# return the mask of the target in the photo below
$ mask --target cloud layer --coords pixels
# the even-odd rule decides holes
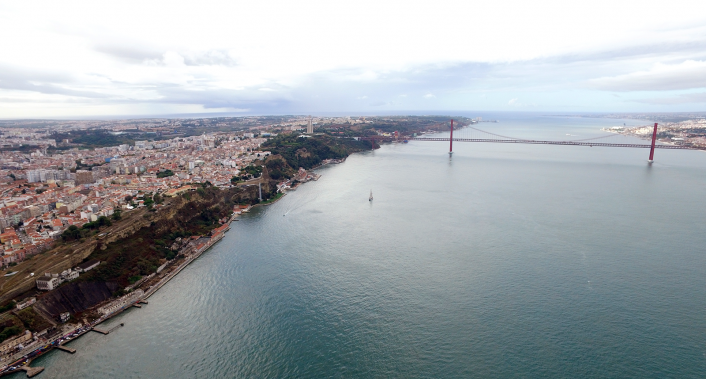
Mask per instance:
[[[253,113],[291,113],[405,110],[496,110],[527,109],[573,111],[703,110],[706,103],[706,16],[692,10],[700,8],[699,1],[677,1],[664,8],[636,1],[527,2],[504,0],[495,2],[441,1],[411,5],[407,2],[363,0],[349,3],[318,1],[222,2],[208,0],[188,3],[127,1],[111,3],[68,0],[60,3],[48,1],[0,3],[0,118],[245,111]]]

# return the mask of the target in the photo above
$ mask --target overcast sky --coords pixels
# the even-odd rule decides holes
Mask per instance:
[[[571,112],[660,111],[706,111],[706,6],[703,1],[566,1],[408,1],[300,1],[296,0],[226,1],[18,1],[0,1],[0,118],[30,118],[234,112],[267,114],[333,112],[443,111],[447,110],[488,111],[506,110]]]

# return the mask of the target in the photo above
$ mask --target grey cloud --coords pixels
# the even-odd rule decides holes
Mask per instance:
[[[706,40],[691,43],[636,46],[624,49],[511,62],[467,62],[421,65],[402,70],[380,70],[373,73],[368,69],[350,68],[318,72],[297,80],[297,86],[288,87],[273,83],[263,83],[256,86],[236,90],[211,87],[208,83],[218,83],[218,77],[213,77],[207,69],[190,70],[193,80],[183,86],[151,82],[121,83],[105,75],[95,74],[111,81],[106,90],[125,89],[129,92],[140,91],[149,94],[149,100],[99,94],[84,83],[77,83],[75,78],[59,73],[50,74],[0,69],[0,88],[25,90],[49,94],[61,94],[106,104],[196,104],[206,108],[249,109],[255,112],[281,112],[309,110],[338,110],[362,107],[396,107],[400,109],[427,109],[430,102],[424,95],[434,93],[440,105],[448,100],[476,93],[496,93],[506,90],[529,92],[551,91],[558,89],[585,89],[587,85],[591,88],[618,92],[706,87],[706,69],[697,73],[686,70],[651,72],[643,76],[628,73],[647,64],[679,57],[678,62],[706,55]],[[162,63],[164,51],[138,45],[102,44],[94,46],[95,50],[125,62],[140,64],[151,62]],[[237,61],[226,50],[212,50],[203,52],[180,52],[185,64],[191,66],[216,66],[237,67]],[[664,99],[648,99],[640,102],[654,104],[704,103],[703,94],[693,94]],[[532,95],[519,94],[521,99],[533,100]],[[504,97],[503,106],[515,94]],[[520,104],[529,107],[532,103]]]
[[[163,50],[152,49],[136,45],[104,44],[94,45],[94,50],[126,62],[135,64],[152,63],[163,64],[165,51]],[[217,65],[231,67],[237,66],[237,61],[231,57],[228,51],[218,50],[210,50],[205,52],[187,53],[176,52],[184,58],[184,63],[189,66],[215,66]]]
[[[534,62],[542,62],[552,64],[561,64],[581,62],[606,62],[629,59],[636,59],[652,57],[658,57],[661,59],[671,56],[688,56],[694,58],[706,56],[706,39],[696,41],[650,44],[630,46],[617,49],[591,52],[580,54],[566,54],[552,57],[535,59]]]
[[[238,62],[233,58],[230,55],[227,51],[213,50],[204,53],[194,54],[188,54],[184,55],[184,64],[192,66],[213,66],[217,65],[231,67],[237,66]]]
[[[358,88],[370,88],[382,92],[404,93],[408,90],[422,92],[422,96],[437,88],[456,88],[463,87],[486,79],[493,69],[490,63],[466,62],[443,65],[424,65],[404,70],[394,70],[376,71],[374,80],[360,79],[370,70],[348,68],[315,73],[305,79],[305,87]]]
[[[146,61],[162,62],[164,52],[140,47],[139,46],[111,44],[101,44],[94,46],[94,50],[101,53],[106,54],[124,61],[131,63],[142,63]]]
[[[588,83],[589,87],[602,90],[615,91],[654,91],[677,90],[700,88],[706,87],[706,66],[701,66],[683,67],[677,66],[671,67],[661,71],[649,71],[611,77],[607,77],[590,80]]]
[[[74,79],[67,75],[59,73],[48,73],[34,72],[11,67],[0,67],[0,89],[18,90],[36,92],[44,94],[55,94],[79,97],[92,98],[104,98],[108,96],[92,91],[77,90],[67,87],[74,84]]]
[[[688,104],[706,104],[706,93],[702,92],[698,93],[683,94],[678,96],[666,98],[656,98],[636,100],[636,102],[658,105],[665,105]]]
[[[78,99],[77,98],[71,99],[34,99],[20,98],[4,97],[0,97],[0,103],[47,103],[64,104],[68,103],[79,104],[84,104],[88,101],[84,98]]]
[[[274,83],[270,83],[265,86],[271,88],[277,88],[279,91],[260,91],[261,86],[251,87],[237,90],[229,89],[207,89],[195,90],[191,88],[186,88],[182,86],[153,84],[151,88],[157,92],[160,98],[147,101],[140,101],[132,100],[133,102],[154,103],[179,104],[193,104],[200,105],[208,109],[218,108],[239,109],[247,108],[253,110],[271,110],[289,107],[292,102],[288,96],[287,92],[283,91],[286,87]]]

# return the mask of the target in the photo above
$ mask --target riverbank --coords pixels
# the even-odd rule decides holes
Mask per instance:
[[[198,242],[207,237],[193,237],[194,246],[189,246],[178,253],[185,258],[178,258],[174,261],[170,261],[159,268],[157,272],[146,277],[128,295],[93,306],[89,311],[97,312],[106,311],[102,316],[89,322],[86,320],[69,331],[58,336],[50,338],[29,353],[0,370],[0,376],[11,374],[28,367],[35,359],[64,344],[74,340],[91,330],[98,330],[100,325],[132,307],[139,307],[140,303],[144,302],[176,276],[191,263],[197,259],[219,241],[224,238],[225,234],[230,228],[231,223],[237,218],[239,212],[234,212],[221,227],[217,228],[207,241],[200,244]],[[286,192],[279,192],[272,198],[252,206],[261,205],[265,206],[274,204],[286,196]],[[317,180],[320,175],[308,174],[312,180]],[[326,162],[326,164],[335,163],[340,163],[344,160],[334,162]]]
[[[271,205],[277,202],[287,194],[283,192],[279,192],[272,198],[257,204],[253,205],[253,207],[258,206],[266,206]]]
[[[184,261],[161,276],[158,282],[149,286],[146,290],[138,287],[128,294],[112,301],[94,306],[94,310],[109,309],[106,314],[91,322],[81,323],[75,328],[67,332],[65,331],[59,336],[50,339],[37,345],[42,346],[24,355],[18,354],[19,358],[12,360],[13,363],[7,365],[0,369],[0,377],[22,371],[27,371],[29,378],[43,371],[41,367],[29,368],[31,362],[54,349],[78,338],[90,331],[95,329],[104,322],[120,314],[131,307],[140,307],[139,303],[145,303],[148,298],[155,293],[185,268],[222,239],[230,228],[230,224],[239,215],[234,212],[222,226],[213,230],[212,235],[208,241],[186,248]]]

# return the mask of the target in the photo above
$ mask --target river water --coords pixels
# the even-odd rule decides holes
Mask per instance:
[[[226,237],[154,295],[143,309],[133,309],[107,323],[126,325],[107,336],[91,333],[68,345],[79,350],[74,356],[56,350],[33,364],[47,367],[43,376],[54,378],[291,378],[644,377],[706,378],[706,152],[657,150],[654,165],[648,166],[646,149],[456,143],[450,159],[444,142],[410,142],[352,155],[345,163],[320,169],[321,180],[303,185],[274,205],[256,209],[233,224]],[[502,121],[479,126],[499,134],[547,139],[586,138],[601,135],[600,127],[644,122],[502,114],[484,116]],[[632,138],[619,136],[614,142],[641,142]],[[367,201],[372,188],[374,201]]]

